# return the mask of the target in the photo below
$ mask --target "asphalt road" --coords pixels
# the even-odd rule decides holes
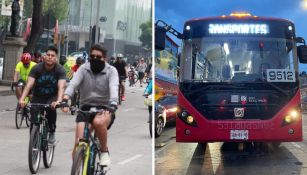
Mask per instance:
[[[307,175],[307,114],[303,114],[303,128],[304,142],[292,142],[282,143],[278,149],[267,149],[272,148],[270,144],[265,144],[257,150],[253,148],[247,149],[244,151],[238,151],[238,147],[236,144],[222,143],[210,143],[205,146],[195,143],[176,143],[175,138],[175,125],[173,125],[166,127],[160,138],[155,139],[155,174],[158,175],[234,175],[242,175],[246,174],[251,175]]]
[[[129,174],[142,175],[148,175],[152,173],[152,140],[150,137],[148,129],[148,113],[147,109],[144,105],[142,94],[145,88],[133,87],[127,87],[127,99],[119,108],[115,122],[109,131],[108,138],[108,143],[111,159],[111,170],[106,174],[115,175]],[[18,130],[15,128],[14,109],[16,105],[16,98],[13,96],[0,96],[0,163],[0,175],[24,175],[31,174],[28,167],[28,152],[29,130],[24,123],[22,128]],[[70,174],[70,170],[72,162],[71,156],[71,152],[74,140],[75,115],[65,114],[58,110],[58,116],[56,137],[57,143],[54,160],[51,168],[45,170],[42,161],[38,174],[47,175],[65,175]]]

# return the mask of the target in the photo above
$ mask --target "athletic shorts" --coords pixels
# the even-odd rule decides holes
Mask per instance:
[[[81,114],[83,113],[78,113],[75,122],[76,120],[76,123],[89,121],[87,122],[92,123],[95,116],[95,114],[87,115]],[[107,129],[110,129],[112,125],[114,122],[115,118],[115,114],[113,112],[111,116],[111,121]],[[88,110],[92,107],[94,106],[84,105],[81,108],[81,110],[87,111]],[[96,107],[99,109],[102,109],[98,107]]]
[[[138,72],[139,78],[139,80],[142,80],[144,77],[144,72]]]

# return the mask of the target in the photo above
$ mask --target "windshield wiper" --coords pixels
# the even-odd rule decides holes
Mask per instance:
[[[245,87],[240,86],[232,84],[217,84],[209,85],[211,84],[206,84],[205,87],[198,88],[190,91],[191,92],[186,93],[189,95],[196,93],[200,91],[211,89],[218,90],[218,88],[225,87],[233,89],[244,89]]]
[[[276,85],[270,82],[263,82],[266,83],[278,91],[284,94],[288,97],[289,97],[289,93]]]

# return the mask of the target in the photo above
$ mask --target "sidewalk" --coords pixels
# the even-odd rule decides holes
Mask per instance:
[[[5,96],[14,95],[14,92],[12,92],[10,86],[0,85],[0,96]]]

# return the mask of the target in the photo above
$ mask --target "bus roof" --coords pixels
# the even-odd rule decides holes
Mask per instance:
[[[285,22],[294,23],[291,21],[286,19],[270,17],[265,17],[251,16],[239,17],[233,16],[229,16],[224,15],[220,16],[208,17],[194,18],[190,19],[185,22],[185,26],[188,23],[199,21],[204,21],[217,20],[221,19],[222,20],[239,20],[237,21],[244,20],[253,20],[258,21],[256,20],[263,21],[261,20],[272,21],[281,21]]]

